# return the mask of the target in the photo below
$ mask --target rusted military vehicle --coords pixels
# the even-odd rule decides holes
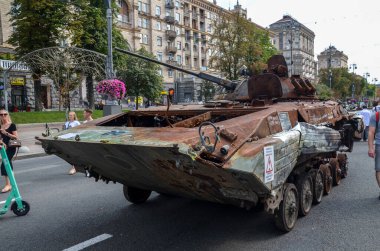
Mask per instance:
[[[145,202],[153,191],[163,194],[169,194],[220,203],[229,204],[248,209],[262,205],[267,212],[274,215],[274,221],[278,228],[284,231],[292,231],[298,217],[307,215],[314,204],[320,203],[324,194],[330,194],[333,184],[338,185],[347,174],[347,157],[344,152],[351,151],[353,147],[353,135],[356,130],[362,130],[360,121],[354,120],[341,105],[333,101],[319,101],[315,96],[315,89],[308,81],[296,76],[289,77],[285,59],[281,56],[273,56],[268,63],[268,70],[262,74],[252,76],[240,82],[232,82],[201,73],[185,72],[216,83],[222,87],[223,91],[216,96],[220,99],[200,105],[171,105],[138,110],[105,117],[86,124],[39,139],[47,153],[56,155],[76,166],[78,170],[97,180],[122,183],[126,200],[137,204]],[[179,70],[185,70],[169,65],[165,65]]]

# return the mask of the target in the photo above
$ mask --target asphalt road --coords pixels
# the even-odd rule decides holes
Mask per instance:
[[[81,247],[90,246],[85,250],[272,250],[380,250],[380,211],[379,190],[374,178],[373,163],[367,156],[366,143],[357,142],[354,152],[350,154],[349,175],[339,186],[335,187],[330,195],[323,197],[322,203],[313,207],[309,215],[298,219],[295,229],[286,235],[276,230],[272,218],[264,212],[247,211],[234,207],[193,200],[164,196],[154,193],[144,205],[132,205],[124,199],[121,185],[101,182],[96,183],[93,179],[85,178],[83,174],[67,175],[70,165],[53,156],[15,161],[16,177],[23,198],[31,204],[31,211],[25,217],[17,217],[11,211],[0,217],[0,250],[78,250],[78,243]],[[4,201],[8,195],[0,193],[0,201]]]

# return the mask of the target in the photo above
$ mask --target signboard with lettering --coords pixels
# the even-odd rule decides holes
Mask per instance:
[[[23,78],[11,78],[10,83],[12,85],[17,86],[21,86],[25,85],[25,79]]]

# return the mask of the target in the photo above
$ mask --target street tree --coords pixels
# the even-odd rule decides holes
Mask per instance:
[[[55,46],[59,44],[59,40],[66,24],[69,11],[65,2],[53,0],[14,0],[12,3],[10,13],[10,19],[13,29],[13,31],[8,41],[11,44],[16,47],[15,51],[18,58],[38,49]],[[41,77],[43,75],[44,71],[43,67],[39,68],[31,68],[33,73],[35,102],[35,111],[42,111],[42,100]]]
[[[342,99],[346,99],[347,97],[351,97],[352,93],[352,87],[354,84],[354,91],[355,89],[354,96],[361,96],[364,91],[366,83],[364,78],[358,75],[349,72],[347,68],[332,68],[332,69],[321,69],[319,72],[319,84],[325,85],[330,87],[330,70],[331,70],[331,91],[334,98]]]
[[[159,97],[161,92],[163,88],[163,78],[159,73],[160,67],[158,64],[132,56],[127,56],[125,67],[118,70],[118,77],[125,82],[128,94],[135,97],[136,109],[138,109],[138,97],[143,96],[151,100],[155,100]],[[143,47],[136,52],[143,56],[151,58],[156,59],[154,55],[150,53]]]
[[[276,53],[276,49],[270,43],[268,32],[260,29],[253,23],[237,13],[224,15],[214,21],[213,26],[213,31],[210,40],[210,48],[211,52],[210,61],[210,67],[218,70],[224,73],[229,80],[236,80],[239,76],[239,71],[244,64],[247,67],[253,72],[259,72],[265,68],[267,59]]]
[[[70,1],[73,11],[70,12],[71,16],[68,27],[69,34],[72,45],[82,48],[95,51],[100,53],[107,54],[108,45],[107,36],[106,6],[104,1],[94,0],[74,0]],[[116,28],[116,22],[114,21],[113,24],[112,34],[113,46],[125,49],[129,48],[128,42],[123,37],[119,29]],[[86,75],[86,80],[87,98],[90,108],[94,110],[94,76],[90,71]],[[113,53],[113,58],[116,69],[123,68],[126,60],[126,55],[118,53]],[[112,8],[113,7],[114,18],[112,20],[116,20],[116,13],[118,13],[118,8],[113,0]]]

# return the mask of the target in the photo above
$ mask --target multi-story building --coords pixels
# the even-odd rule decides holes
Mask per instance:
[[[158,60],[181,67],[188,70],[199,71],[205,71],[209,70],[208,65],[209,58],[208,43],[209,37],[213,30],[213,21],[221,15],[236,12],[240,13],[243,17],[247,18],[247,10],[242,8],[238,1],[233,10],[226,10],[217,5],[215,0],[211,2],[207,0],[141,0],[137,1],[129,0],[118,0],[118,4],[120,8],[120,14],[118,17],[118,26],[134,50],[144,47],[155,55]],[[165,88],[176,88],[177,97],[176,101],[199,101],[201,89],[201,81],[166,67],[161,67],[161,73],[164,79],[164,84]]]
[[[347,62],[348,60],[348,56],[341,51],[337,50],[335,47],[331,45],[327,48],[317,56],[318,60],[318,69],[339,68],[347,68],[348,66]]]
[[[243,8],[238,1],[232,10],[227,10],[217,5],[215,0],[211,2],[207,0],[116,0],[120,11],[117,17],[117,26],[133,50],[137,50],[144,46],[147,50],[155,55],[159,61],[175,65],[188,70],[198,71],[209,71],[208,63],[209,59],[208,40],[213,31],[213,21],[222,15],[234,12],[240,13],[243,17],[247,18],[247,10]],[[160,73],[163,76],[165,89],[176,87],[176,100],[181,102],[190,101],[199,101],[201,96],[202,89],[200,80],[163,66],[162,65]],[[6,6],[1,6],[1,18],[10,19],[4,15],[10,11],[10,0],[0,2],[8,5]],[[9,23],[1,31],[4,42],[9,37],[11,30]],[[55,107],[49,100],[53,100],[53,94],[47,94],[48,99],[44,104],[51,104],[45,108]],[[270,32],[271,40],[274,40],[274,34]],[[31,95],[27,94],[29,98],[24,99],[33,99]],[[33,82],[27,80],[26,84]],[[263,28],[257,25],[258,28],[265,29]],[[79,99],[85,99],[84,96]],[[2,21],[2,25],[6,23]]]
[[[274,45],[285,57],[288,67],[290,75],[299,75],[315,81],[316,77],[317,64],[314,58],[314,40],[315,36],[314,32],[298,21],[289,15],[284,15],[282,19],[270,25],[270,30],[275,33]]]

